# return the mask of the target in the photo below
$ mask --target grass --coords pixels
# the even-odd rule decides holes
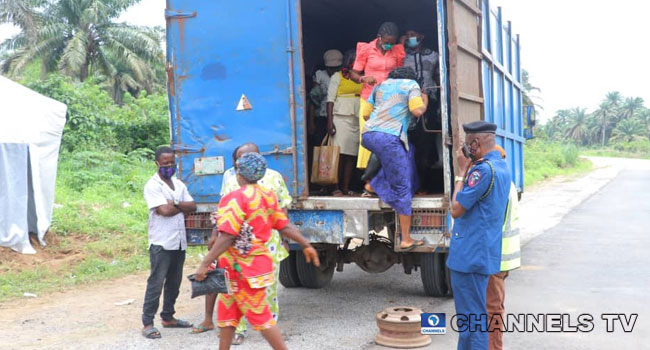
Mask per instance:
[[[603,149],[588,149],[581,152],[583,155],[590,156],[604,157],[625,158],[650,159],[650,154],[646,153],[633,152],[623,151],[618,150],[609,148]]]
[[[540,140],[533,140],[527,142],[524,148],[524,176],[525,186],[530,186],[553,177],[561,175],[572,175],[585,173],[591,170],[593,164],[588,160],[580,157],[580,151],[576,146],[569,144],[563,144],[552,142],[547,142]]]
[[[47,257],[63,258],[67,256],[73,257],[57,265],[48,260],[38,264],[9,265],[10,269],[0,275],[0,301],[19,296],[26,292],[35,293],[62,290],[68,287],[110,279],[149,269],[147,238],[148,211],[142,195],[142,190],[146,182],[155,171],[155,164],[144,155],[136,153],[129,156],[113,153],[80,152],[73,154],[62,154],[59,162],[54,213],[51,229],[45,238],[50,244],[34,256],[20,256],[22,261]],[[188,251],[188,263],[192,263],[202,248],[193,248]]]

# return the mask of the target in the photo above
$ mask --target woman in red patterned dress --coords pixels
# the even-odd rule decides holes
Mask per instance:
[[[217,325],[220,329],[220,350],[229,349],[236,329],[242,317],[246,317],[250,325],[261,333],[274,349],[286,349],[282,335],[270,311],[266,296],[266,287],[273,283],[274,276],[272,259],[269,251],[265,244],[271,236],[271,229],[277,229],[283,237],[290,239],[301,245],[307,262],[312,262],[316,267],[320,265],[317,252],[290,222],[284,211],[280,209],[274,193],[257,185],[257,181],[263,177],[266,171],[266,162],[259,153],[247,153],[238,159],[236,164],[237,178],[241,188],[224,196],[219,203],[217,226],[219,236],[196,272],[197,281],[204,279],[211,263],[218,258],[220,267],[226,269],[233,294],[219,294],[217,306]]]

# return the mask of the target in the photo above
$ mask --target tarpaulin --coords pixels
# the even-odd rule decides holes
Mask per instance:
[[[66,119],[67,106],[59,102],[38,93],[8,79],[0,76],[0,132],[0,200],[4,203],[0,204],[0,245],[9,247],[22,253],[34,253],[33,248],[29,245],[28,232],[36,233],[41,244],[45,245],[44,236],[51,224],[54,201],[57,167],[61,138]],[[27,221],[27,230],[23,232],[25,224]]]

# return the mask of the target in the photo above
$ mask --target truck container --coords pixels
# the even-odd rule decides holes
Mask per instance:
[[[257,0],[239,1],[167,0],[165,14],[167,22],[167,67],[172,145],[177,153],[178,175],[187,185],[200,209],[186,219],[190,244],[204,244],[211,231],[209,214],[218,205],[223,172],[233,165],[232,153],[239,144],[256,142],[271,168],[281,173],[293,197],[289,218],[319,251],[322,264],[319,269],[305,263],[302,253],[293,243],[290,257],[281,263],[280,282],[287,287],[321,288],[329,283],[335,270],[342,271],[345,264],[353,262],[369,273],[383,272],[395,264],[402,264],[407,275],[419,268],[425,293],[434,296],[450,296],[449,278],[445,266],[451,220],[449,213],[455,167],[455,152],[465,140],[461,124],[482,119],[498,124],[497,141],[508,152],[507,162],[518,190],[523,192],[523,161],[522,92],[519,36],[513,34],[511,23],[503,21],[501,8],[492,9],[488,0]],[[412,235],[425,240],[426,245],[408,253],[396,252],[393,235],[399,230],[395,212],[376,198],[317,196],[310,192],[306,119],[308,82],[326,50],[334,48],[344,51],[375,38],[379,24],[391,20],[404,30],[414,26],[425,33],[424,45],[439,52],[437,100],[428,107],[435,110],[428,119],[439,119],[438,129],[430,127],[432,120],[420,123],[425,139],[442,148],[442,164],[421,181],[427,193],[413,199]]]

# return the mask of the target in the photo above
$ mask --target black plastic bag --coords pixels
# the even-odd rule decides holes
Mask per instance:
[[[191,298],[194,298],[198,296],[210,294],[215,294],[222,293],[227,294],[229,293],[226,280],[226,273],[225,269],[219,268],[208,272],[205,280],[201,281],[196,281],[194,273],[186,277],[191,281],[191,287],[192,291]]]

